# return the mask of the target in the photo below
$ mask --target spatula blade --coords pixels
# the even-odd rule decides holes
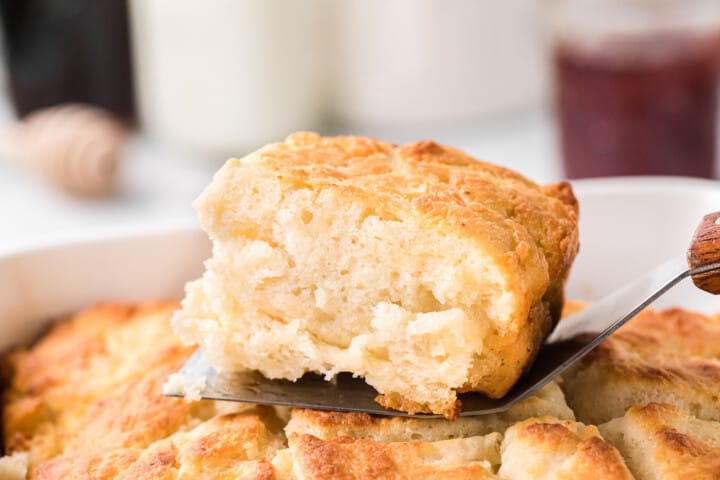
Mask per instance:
[[[233,401],[304,408],[350,412],[362,412],[379,415],[433,418],[441,418],[441,415],[422,414],[414,415],[386,409],[374,401],[378,392],[361,379],[346,373],[339,374],[332,382],[326,381],[319,375],[307,374],[295,382],[284,380],[270,380],[255,372],[219,372],[212,367],[199,348],[185,364],[178,374],[192,383],[201,385],[197,392],[203,399]],[[480,411],[484,413],[490,413],[504,410],[509,399],[493,400],[480,394],[460,394],[464,407],[470,412]],[[169,383],[164,388],[164,395],[181,397],[185,395],[183,389]]]

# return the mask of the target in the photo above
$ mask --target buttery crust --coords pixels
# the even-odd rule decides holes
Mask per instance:
[[[297,478],[305,480],[366,479],[443,479],[452,478],[461,480],[496,478],[491,467],[499,462],[500,434],[492,434],[485,437],[473,437],[435,442],[414,442],[382,443],[366,439],[353,440],[347,437],[338,437],[328,440],[322,440],[310,435],[301,435],[291,434],[289,438],[289,446],[293,461],[293,475]]]
[[[385,443],[370,439],[339,436],[323,439],[308,434],[288,433],[291,460],[283,459],[286,466],[283,472],[282,463],[277,461],[282,478],[327,479],[360,478],[364,479],[407,478],[497,478],[518,480],[543,478],[564,479],[592,478],[602,480],[633,480],[632,476],[618,450],[603,440],[596,427],[549,417],[541,417],[519,422],[508,429],[500,446],[500,434],[493,434],[430,442],[410,441]],[[350,417],[344,416],[341,420],[358,421]],[[336,424],[332,418],[324,418]]]
[[[618,450],[603,440],[595,426],[586,426],[579,422],[563,421],[548,417],[525,420],[514,425],[507,430],[502,445],[502,465],[499,472],[501,477],[519,480],[543,478],[564,479],[630,480],[633,478]]]
[[[528,418],[550,416],[563,420],[574,420],[574,414],[566,404],[562,392],[556,383],[552,382],[534,395],[505,412],[473,417],[461,417],[454,420],[424,419],[401,417],[379,417],[361,413],[350,413],[332,412],[303,409],[293,409],[285,430],[286,435],[299,434],[309,434],[325,440],[337,437],[366,438],[382,442],[406,442],[412,440],[430,442],[455,438],[485,435],[495,432],[503,432],[511,425]]]
[[[481,391],[494,398],[504,395],[520,376],[559,317],[563,302],[563,287],[578,247],[578,206],[568,183],[539,186],[509,169],[479,161],[455,149],[427,141],[398,146],[364,137],[323,137],[310,133],[298,133],[241,159],[230,159],[195,203],[204,227],[216,245],[204,278],[189,285],[182,310],[174,319],[175,330],[187,341],[204,346],[209,360],[219,368],[229,370],[255,369],[270,377],[296,379],[308,370],[330,375],[346,370],[362,376],[380,391],[379,402],[387,407],[412,412],[435,412],[453,418],[459,410],[454,398],[457,391]],[[470,330],[481,329],[471,346],[463,345],[468,360],[450,370],[466,374],[450,385],[447,373],[423,380],[417,371],[405,374],[407,365],[427,364],[432,358],[394,356],[392,341],[368,346],[357,341],[376,329],[377,314],[365,311],[386,305],[385,311],[400,312],[389,323],[399,325],[400,316],[443,315],[461,310],[461,319],[449,324]],[[424,275],[425,281],[406,297],[392,290],[409,268],[414,249],[443,258],[439,268]],[[385,241],[358,241],[350,230],[368,228],[367,218],[380,225],[400,224],[408,247],[390,256]],[[339,271],[337,281],[328,279],[338,256],[364,248],[372,252],[379,265],[349,261],[350,267]],[[298,323],[303,339],[284,341],[280,353],[267,347],[272,339],[291,335],[256,333],[275,321],[281,329]],[[396,279],[338,286],[356,271],[371,268],[383,270],[397,269]],[[320,250],[319,243],[333,240],[341,247],[313,261],[328,264],[308,280],[303,262]],[[326,304],[347,304],[348,291],[362,297],[360,313],[326,309]],[[339,210],[363,211],[355,225],[333,229]],[[316,241],[313,250],[293,258],[290,250],[311,241]],[[423,341],[441,343],[450,338],[451,326]],[[426,349],[459,358],[442,343]],[[261,295],[264,291],[282,283],[285,295]],[[409,329],[387,335],[405,344]],[[310,234],[290,238],[286,224]],[[450,274],[466,265],[482,264],[482,268]],[[412,299],[429,298],[420,306],[412,305]],[[287,198],[309,199],[304,206]],[[297,314],[287,313],[297,304]],[[449,243],[438,248],[438,239]],[[262,254],[263,268],[256,267]],[[296,298],[284,298],[293,291]],[[473,254],[473,264],[465,254]],[[255,267],[257,274],[246,273]]]
[[[699,418],[720,421],[720,317],[675,308],[662,311],[645,310],[596,348],[572,371],[564,376],[563,388],[569,404],[581,421],[599,424],[621,416],[633,405],[655,402],[668,402],[684,408]]]
[[[106,449],[100,438],[94,440],[103,446],[59,456],[41,464],[33,474],[36,480],[47,480],[65,478],[84,478],[102,480],[156,479],[235,478],[265,480],[275,479],[273,466],[262,457],[271,458],[282,442],[270,434],[257,412],[249,411],[242,413],[219,415],[188,431],[179,430],[142,448],[130,446]]]
[[[207,466],[221,478],[222,472],[247,471],[245,478],[273,478],[269,460],[283,443],[283,437],[277,426],[274,415],[266,409],[235,413],[242,406],[217,402],[189,402],[161,395],[161,387],[169,374],[177,370],[194,349],[180,344],[169,328],[169,319],[177,302],[144,304],[102,304],[88,309],[56,325],[33,348],[12,353],[7,360],[12,372],[10,387],[4,394],[3,422],[6,454],[29,452],[29,479],[200,478],[191,474]]]
[[[9,387],[5,393],[3,419],[7,450],[11,453],[17,450],[31,450],[31,464],[36,464],[62,451],[71,437],[70,432],[77,431],[87,409],[118,389],[128,389],[131,382],[140,382],[134,388],[162,383],[162,373],[153,377],[155,370],[169,371],[179,365],[193,350],[179,343],[168,331],[168,318],[177,306],[175,302],[136,305],[128,304],[102,304],[85,310],[69,320],[57,324],[30,350],[19,350],[7,357],[7,364],[13,373]],[[177,404],[160,398],[160,409]],[[151,401],[143,396],[146,392],[138,391],[136,401]]]
[[[701,420],[673,405],[653,403],[644,406],[632,406],[625,415],[600,426],[600,429],[607,439],[615,445],[625,457],[629,466],[637,480],[652,480],[660,478],[664,480],[708,480],[720,478],[720,423]]]

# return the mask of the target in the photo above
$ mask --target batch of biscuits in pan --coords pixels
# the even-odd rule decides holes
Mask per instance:
[[[183,302],[109,303],[94,305],[56,324],[32,346],[6,354],[2,408],[4,456],[0,458],[0,478],[15,479],[476,479],[720,479],[720,317],[682,309],[646,310],[595,349],[572,370],[504,413],[460,418],[456,393],[472,390],[500,398],[516,382],[558,320],[583,306],[563,299],[563,288],[578,248],[578,206],[568,184],[540,186],[509,170],[475,160],[454,149],[426,141],[400,146],[361,137],[324,137],[302,132],[245,157],[228,161],[194,204],[214,246],[203,277],[188,284]],[[205,400],[190,401],[163,396],[161,387],[200,345],[215,368],[223,370],[256,370],[271,378],[295,379],[310,371],[332,376],[345,370],[362,377],[380,393],[379,402],[388,408],[443,414],[446,419],[410,418],[251,405]]]

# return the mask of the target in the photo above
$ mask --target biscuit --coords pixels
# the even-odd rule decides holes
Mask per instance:
[[[656,402],[672,403],[703,419],[720,420],[720,317],[675,308],[661,311],[646,309],[616,332],[583,359],[580,364],[564,375],[563,387],[568,403],[582,422],[599,424],[624,415],[628,407]]]
[[[289,438],[289,453],[279,452],[279,457],[290,456],[293,470],[287,471],[287,459],[273,461],[278,468],[280,478],[311,480],[354,479],[403,479],[407,478],[440,479],[453,478],[459,480],[496,478],[492,470],[499,462],[500,434],[431,442],[408,442],[384,443],[366,439],[352,439],[348,437],[339,437],[327,440],[319,439],[311,435],[291,434]]]
[[[14,352],[6,360],[13,374],[3,400],[3,428],[7,457],[2,457],[1,468],[29,469],[29,478],[41,479],[74,478],[113,478],[126,472],[141,472],[135,478],[154,478],[149,471],[164,466],[188,473],[206,464],[219,472],[233,469],[221,462],[230,458],[242,468],[268,473],[275,450],[284,445],[284,436],[278,423],[271,409],[257,409],[240,404],[206,401],[189,403],[182,399],[163,396],[161,387],[170,373],[178,369],[195,348],[181,345],[169,327],[170,315],[179,305],[173,301],[143,304],[103,304],[89,308],[54,326],[33,348]],[[172,463],[168,452],[174,452]]]
[[[69,433],[77,430],[88,408],[116,390],[128,388],[128,383],[152,375],[156,368],[165,369],[154,381],[162,381],[164,375],[179,367],[193,349],[181,344],[169,332],[168,319],[178,305],[174,301],[161,303],[131,304],[109,303],[91,307],[56,325],[29,350],[17,350],[5,360],[13,374],[4,398],[3,423],[7,451],[26,450],[31,451],[30,464],[34,465],[63,451]]]
[[[499,471],[500,477],[515,480],[557,479],[632,480],[632,476],[618,450],[603,440],[595,426],[586,426],[578,422],[560,421],[551,417],[524,420],[507,429],[502,445],[502,463]]]
[[[653,403],[644,406],[632,406],[625,415],[600,426],[600,432],[621,451],[637,480],[708,480],[720,478],[720,423],[698,419],[689,413],[673,405]]]
[[[311,371],[330,377],[345,370],[362,377],[379,391],[382,405],[410,412],[433,412],[452,417],[458,413],[456,391],[480,391],[494,398],[504,395],[520,376],[559,317],[563,301],[563,286],[578,247],[577,204],[568,183],[540,186],[507,169],[476,160],[454,149],[426,141],[399,146],[362,137],[323,137],[302,132],[240,159],[228,160],[194,204],[214,246],[203,277],[187,286],[182,310],[173,318],[174,329],[186,343],[201,345],[211,363],[222,370],[257,370],[270,378],[296,379]]]
[[[289,436],[295,434],[309,434],[324,440],[336,437],[367,438],[381,442],[398,442],[415,441],[432,442],[442,440],[483,435],[495,432],[504,432],[506,428],[518,421],[533,417],[550,416],[565,420],[574,420],[574,414],[565,403],[562,390],[553,382],[544,387],[533,396],[514,406],[507,411],[495,414],[470,417],[460,417],[454,420],[373,416],[362,413],[347,413],[297,409],[292,409],[290,419],[285,428],[285,433]]]
[[[233,478],[271,480],[275,478],[273,466],[265,458],[271,459],[284,442],[283,437],[270,433],[257,412],[247,411],[242,413],[219,415],[198,425],[189,431],[178,430],[169,436],[161,438],[141,448],[132,445],[110,448],[99,438],[94,449],[86,449],[61,455],[40,465],[33,475],[36,480],[67,478],[91,478],[96,480],[166,479]]]

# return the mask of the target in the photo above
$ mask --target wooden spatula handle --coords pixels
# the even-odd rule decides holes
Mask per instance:
[[[694,235],[687,254],[688,264],[691,270],[710,265],[720,263],[720,212],[716,212],[704,216]],[[692,276],[693,281],[697,287],[713,294],[720,294],[720,270],[715,270],[700,274],[696,274]]]

